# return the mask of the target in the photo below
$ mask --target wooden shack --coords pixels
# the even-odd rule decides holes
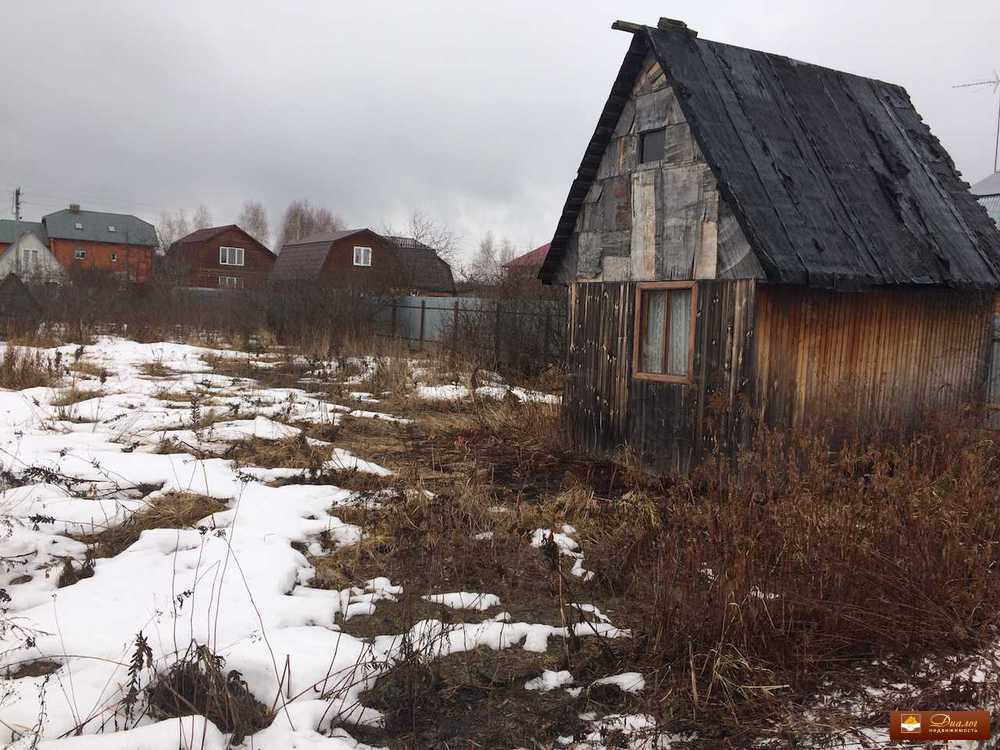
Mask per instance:
[[[539,277],[545,282],[570,285],[568,379],[564,397],[564,422],[577,447],[604,455],[629,447],[655,472],[686,471],[712,450],[735,453],[752,439],[757,427],[878,426],[908,423],[933,410],[981,399],[988,373],[993,291],[1000,287],[1000,235],[900,86],[700,38],[682,23],[663,18],[656,28],[617,21],[613,27],[633,34],[631,43],[577,173]]]

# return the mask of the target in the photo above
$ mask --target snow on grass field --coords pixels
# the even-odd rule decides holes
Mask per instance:
[[[344,448],[305,435],[304,426],[338,427],[345,418],[380,422],[388,430],[404,428],[412,420],[338,404],[299,387],[267,387],[250,378],[213,372],[208,362],[231,363],[249,355],[171,343],[141,344],[117,338],[102,338],[84,350],[68,345],[44,353],[65,363],[78,358],[105,372],[99,379],[67,375],[60,387],[0,392],[0,466],[3,486],[0,584],[3,610],[0,663],[6,674],[0,698],[0,741],[17,747],[173,750],[178,747],[363,748],[352,736],[383,725],[382,712],[365,704],[361,696],[418,645],[437,657],[484,648],[541,651],[568,636],[567,626],[513,621],[506,612],[472,621],[421,619],[405,632],[379,632],[369,638],[345,632],[344,625],[396,600],[404,591],[382,575],[340,590],[310,586],[316,574],[312,556],[351,550],[362,541],[362,528],[341,518],[359,502],[359,491],[307,480],[312,470],[283,466],[240,466],[226,455],[232,444],[299,441],[327,457],[316,470],[365,475],[387,482],[393,472]],[[217,668],[229,696],[260,706],[270,725],[245,733],[204,718],[177,688],[188,667],[207,680]],[[184,497],[222,508],[181,528],[145,526],[149,511]],[[507,604],[490,592],[440,592],[426,601],[476,613]],[[133,525],[140,533],[123,548],[103,557],[87,541]],[[577,638],[625,636],[604,615],[569,626]],[[483,398],[550,399],[543,395],[494,384],[476,391]],[[469,396],[466,386],[418,386],[417,397],[449,400]],[[601,747],[603,722],[619,720],[592,716],[592,730],[574,746]],[[582,557],[565,529],[555,537],[563,554],[575,556],[582,577]],[[650,720],[637,716],[619,719],[623,726],[648,726]],[[371,403],[379,399],[354,387],[349,397]],[[313,368],[336,377],[336,362]],[[171,717],[164,714],[164,700],[181,706]],[[628,690],[642,683],[641,675],[627,675]],[[543,529],[523,545],[542,544]],[[146,693],[171,677],[173,687]],[[579,611],[600,611],[582,602]]]

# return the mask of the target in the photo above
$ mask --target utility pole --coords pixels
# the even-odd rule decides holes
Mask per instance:
[[[14,205],[14,231],[13,242],[15,253],[14,259],[16,272],[20,279],[21,274],[21,270],[20,254],[18,246],[19,234],[19,224],[21,217],[21,187],[17,186],[14,191],[13,201]]]
[[[994,70],[994,77],[990,79],[955,85],[951,88],[961,88],[987,86],[991,86],[995,95],[1000,87],[1000,73]],[[1000,170],[1000,102],[998,102],[997,122],[996,126],[995,149],[993,172],[996,173]]]

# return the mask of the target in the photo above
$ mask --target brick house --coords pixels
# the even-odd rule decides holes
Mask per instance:
[[[178,274],[182,285],[187,287],[232,289],[257,288],[264,285],[277,258],[273,252],[237,225],[227,225],[196,230],[172,243],[166,253],[166,260],[173,272]]]
[[[50,252],[70,274],[95,270],[109,272],[120,278],[134,282],[146,282],[152,274],[154,252],[157,245],[157,235],[153,225],[131,215],[81,210],[79,205],[71,204],[68,208],[45,216],[41,222]]]

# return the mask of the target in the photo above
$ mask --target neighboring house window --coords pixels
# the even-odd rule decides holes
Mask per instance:
[[[87,254],[86,250],[80,248],[76,248],[74,255],[75,259],[82,260],[86,258]]]
[[[228,276],[218,276],[218,284],[219,288],[229,288],[234,289],[239,288],[243,288],[243,279],[238,277]]]
[[[117,231],[115,225],[108,225],[108,231],[113,233]]]
[[[372,262],[372,249],[369,247],[364,247],[356,246],[353,248],[354,254],[353,262],[355,266],[371,266]]]
[[[118,253],[116,252],[112,252],[111,255],[111,262],[117,262],[118,258]]]
[[[84,229],[83,228],[83,226],[81,222],[76,222],[75,225],[75,229],[80,230]]]
[[[648,131],[640,135],[640,163],[662,160],[665,154],[665,128],[659,128],[659,129]]]
[[[244,266],[244,248],[234,247],[220,246],[219,251],[219,263],[222,265],[227,265]]]
[[[693,355],[694,351],[697,289],[693,282],[660,282],[639,284],[636,291],[635,342],[633,362],[633,373],[636,378],[679,383],[693,383]]]
[[[27,251],[27,258],[28,264],[32,267],[37,267],[39,264],[39,252],[37,248],[29,248]]]

